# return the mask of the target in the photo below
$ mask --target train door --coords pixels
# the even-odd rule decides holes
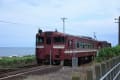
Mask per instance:
[[[51,64],[52,60],[52,38],[48,36],[46,36],[45,49],[44,54],[45,52],[45,61],[44,59],[45,63],[46,64]]]
[[[68,48],[71,49],[73,48],[73,40],[68,40]]]

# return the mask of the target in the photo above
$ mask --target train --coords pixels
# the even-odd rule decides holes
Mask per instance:
[[[70,65],[72,64],[72,60],[75,58],[77,59],[77,63],[80,65],[81,64],[85,61],[91,61],[97,54],[99,50],[100,49],[106,47],[111,47],[111,43],[110,43],[106,41],[101,41],[91,38],[93,37],[81,36],[76,36],[68,34],[63,33],[56,31],[44,31],[44,32],[40,29],[39,29],[36,35],[36,59],[38,64],[51,64],[55,65],[53,64],[60,65]]]

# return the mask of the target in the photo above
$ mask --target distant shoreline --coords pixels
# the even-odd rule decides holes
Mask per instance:
[[[21,56],[28,55],[35,54],[35,48],[33,47],[0,47],[0,57],[4,57],[15,56]]]

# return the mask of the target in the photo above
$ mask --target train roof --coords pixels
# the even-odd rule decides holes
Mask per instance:
[[[98,41],[92,38],[93,37],[85,36],[77,36],[69,34],[56,31],[45,31],[41,33],[41,35],[44,35],[46,33],[52,34],[51,33],[54,35],[65,36],[69,36],[79,38],[90,40],[96,41]],[[39,31],[37,35],[40,35],[40,32]]]
[[[88,36],[84,36],[80,35],[81,36],[77,35],[79,36],[75,35],[73,35],[69,34],[56,31],[46,31],[42,32],[42,30],[39,30],[37,34],[36,33],[37,36],[46,34],[46,33],[54,35],[64,36],[68,36],[73,37],[80,38],[93,41],[103,43],[105,43],[112,44],[106,41],[102,41],[94,39],[93,38]]]

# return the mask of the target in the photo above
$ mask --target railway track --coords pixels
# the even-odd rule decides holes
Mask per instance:
[[[60,69],[62,67],[60,66],[35,66],[37,67],[28,68],[27,70],[27,68],[20,70],[10,72],[2,74],[1,76],[0,74],[0,80],[21,80],[23,78],[27,77],[27,75],[41,75],[49,73],[54,72]]]
[[[37,64],[32,64],[30,65],[26,65],[21,67],[13,68],[0,68],[0,78],[2,74],[11,72],[19,70],[26,69],[38,66]]]

